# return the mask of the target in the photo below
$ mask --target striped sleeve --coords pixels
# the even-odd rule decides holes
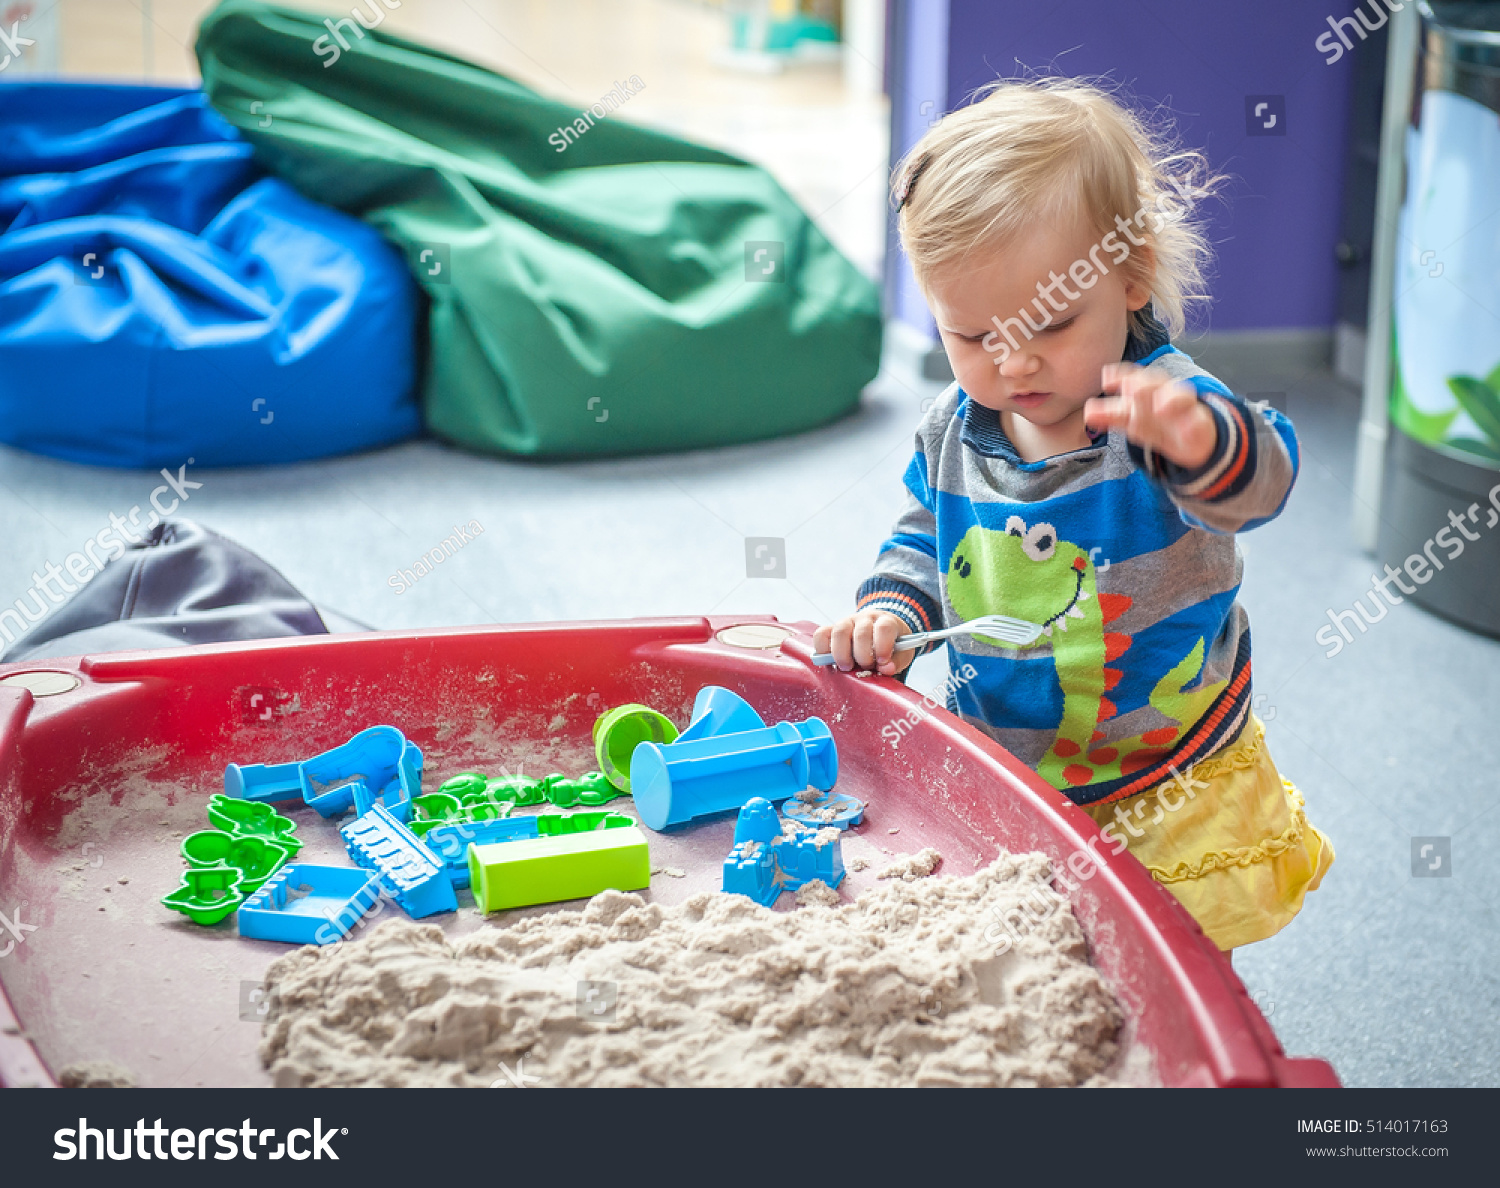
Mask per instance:
[[[1131,456],[1146,473],[1163,486],[1185,522],[1213,532],[1231,534],[1255,528],[1275,518],[1285,506],[1299,469],[1298,443],[1291,423],[1282,413],[1265,404],[1252,404],[1234,395],[1211,377],[1201,374],[1190,379],[1198,391],[1198,399],[1213,415],[1217,429],[1215,449],[1209,459],[1198,468],[1183,468],[1145,448],[1130,445]]]
[[[928,631],[942,625],[936,543],[935,497],[928,481],[927,458],[920,442],[905,475],[905,504],[891,535],[882,545],[872,575],[858,588],[857,609],[889,612],[904,620],[915,631]]]

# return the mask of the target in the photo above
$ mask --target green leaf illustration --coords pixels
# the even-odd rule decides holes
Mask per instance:
[[[1393,423],[1404,432],[1418,440],[1434,444],[1444,441],[1451,422],[1459,415],[1460,409],[1456,405],[1443,412],[1430,414],[1419,411],[1411,401],[1405,389],[1399,359],[1393,343],[1392,389],[1390,403],[1390,413]]]
[[[1475,454],[1489,461],[1500,462],[1500,449],[1488,442],[1473,438],[1465,437],[1459,437],[1445,441],[1444,445]]]
[[[1485,382],[1469,376],[1458,375],[1449,378],[1447,383],[1460,405],[1491,442],[1500,447],[1500,396]]]

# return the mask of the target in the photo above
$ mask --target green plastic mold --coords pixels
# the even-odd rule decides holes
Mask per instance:
[[[522,776],[504,776],[487,780],[486,789],[486,797],[492,801],[508,801],[519,806],[537,805],[545,800],[545,781]]]
[[[263,803],[232,798],[223,794],[214,794],[209,800],[207,810],[209,822],[219,829],[238,837],[261,837],[287,849],[291,857],[295,857],[302,847],[302,841],[295,837],[296,824]]]
[[[544,784],[542,780],[521,776],[490,777],[478,772],[465,772],[444,781],[437,790],[439,794],[455,796],[466,805],[481,803],[508,803],[514,805],[536,805],[544,801]]]
[[[642,743],[670,744],[678,738],[679,731],[671,721],[659,712],[640,704],[627,704],[609,710],[596,720],[593,729],[596,756],[601,772],[610,784],[625,794],[630,794],[630,761],[636,746]],[[583,803],[604,803],[598,801]]]
[[[575,780],[558,774],[550,775],[543,781],[545,798],[553,804],[564,808],[579,804],[594,806],[601,805],[628,793],[613,785],[602,771],[588,772]]]
[[[468,856],[472,894],[482,912],[590,897],[606,889],[639,890],[650,885],[650,859],[646,836],[633,824],[622,826],[496,843],[470,845]]]
[[[438,787],[437,792],[462,799],[475,795],[483,795],[487,782],[487,777],[478,772],[465,772],[452,777],[445,781]]]
[[[458,797],[448,793],[438,792],[429,794],[416,796],[411,799],[413,821],[424,821],[441,822],[461,819],[462,814],[462,806]]]
[[[636,824],[632,818],[620,813],[605,811],[537,815],[536,822],[541,836],[556,836],[595,831],[601,829],[628,827]]]
[[[241,871],[231,866],[192,867],[183,872],[179,888],[161,899],[161,903],[172,910],[181,912],[196,924],[207,926],[216,925],[239,908],[249,896],[243,889]]]
[[[288,861],[290,854],[288,847],[258,836],[235,836],[220,830],[204,830],[188,835],[181,844],[181,852],[190,867],[199,868],[227,865],[241,871],[241,889],[247,897],[260,888],[266,880]]]

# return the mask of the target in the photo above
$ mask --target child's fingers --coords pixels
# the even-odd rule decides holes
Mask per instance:
[[[1182,385],[1150,369],[1137,368],[1119,379],[1117,397],[1095,397],[1085,405],[1086,424],[1098,428],[1120,428],[1133,443],[1154,447],[1162,443],[1164,426],[1182,416],[1184,408],[1196,400],[1190,385]],[[1184,402],[1179,389],[1186,386],[1191,398]]]
[[[1085,422],[1088,427],[1098,429],[1108,429],[1122,427],[1129,421],[1129,402],[1119,397],[1095,397],[1088,400],[1085,405]]]
[[[853,659],[858,668],[873,669],[877,667],[874,638],[875,616],[861,616],[856,618],[853,634]]]
[[[853,619],[847,618],[833,625],[830,631],[827,648],[835,658],[835,665],[842,671],[850,671],[853,666],[852,649]]]
[[[879,672],[883,675],[893,675],[897,669],[895,658],[895,640],[908,631],[902,621],[891,615],[883,615],[876,622],[874,628],[874,650]]]
[[[815,653],[826,653],[829,649],[829,642],[832,632],[832,625],[823,625],[816,629],[813,636],[813,649]]]
[[[1190,383],[1175,381],[1160,388],[1154,395],[1154,411],[1160,419],[1182,419],[1191,414],[1198,404],[1196,389]]]
[[[1119,391],[1122,384],[1132,373],[1142,370],[1135,364],[1121,362],[1107,365],[1103,368],[1102,379],[1102,390],[1108,393]]]

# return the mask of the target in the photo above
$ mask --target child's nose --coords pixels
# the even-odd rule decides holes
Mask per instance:
[[[1042,359],[1037,352],[1024,348],[1012,352],[999,367],[1000,376],[1007,378],[1022,378],[1033,374],[1041,367]]]

